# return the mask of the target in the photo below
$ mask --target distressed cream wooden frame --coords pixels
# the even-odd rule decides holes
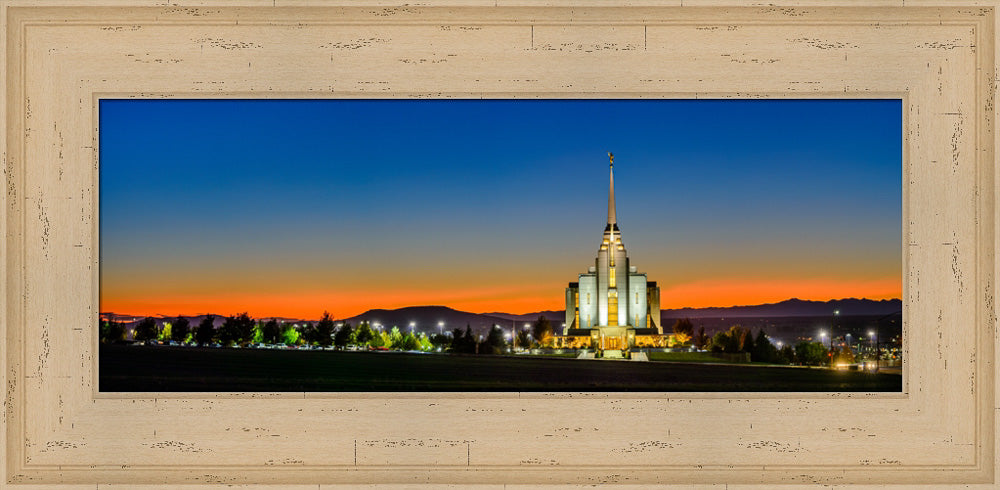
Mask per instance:
[[[993,488],[996,481],[996,324],[994,292],[996,232],[995,119],[997,2],[794,1],[761,7],[750,1],[648,1],[639,6],[604,8],[589,2],[430,1],[400,8],[384,2],[360,6],[308,0],[193,2],[70,0],[39,1],[0,1],[4,86],[2,268],[4,407],[3,482],[93,488],[99,484],[299,484],[422,483],[499,488],[506,484],[700,484],[787,485],[908,483],[939,487]],[[97,238],[97,99],[107,97],[901,97],[904,102],[904,324],[907,361],[902,394],[700,394],[651,393],[267,394],[112,394],[96,392]]]

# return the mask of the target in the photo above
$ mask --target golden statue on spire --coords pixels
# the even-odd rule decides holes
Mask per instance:
[[[608,152],[608,154],[610,162],[610,166],[613,167],[613,154],[612,152]]]

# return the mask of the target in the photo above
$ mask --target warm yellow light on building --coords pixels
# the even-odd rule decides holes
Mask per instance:
[[[575,313],[574,324],[576,328],[580,328],[579,307],[579,292],[578,290],[574,292]]]
[[[609,326],[618,326],[618,299],[616,290],[609,290],[608,293],[608,322],[607,322]]]

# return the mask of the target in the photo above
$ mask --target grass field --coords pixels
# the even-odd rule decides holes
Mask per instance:
[[[647,354],[650,361],[676,362],[717,363],[732,363],[732,361],[723,358],[713,357],[709,352],[650,352]]]
[[[616,361],[603,361],[517,356],[477,356],[380,352],[298,351],[101,345],[99,353],[99,389],[103,392],[163,391],[257,391],[261,392],[300,391],[770,391],[865,391],[900,392],[902,376],[799,368]]]

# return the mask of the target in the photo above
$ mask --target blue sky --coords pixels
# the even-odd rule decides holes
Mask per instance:
[[[607,214],[607,151],[614,151],[618,219],[632,262],[672,295],[661,299],[665,306],[690,306],[704,300],[704,284],[712,284],[720,305],[737,303],[751,283],[803,284],[801,297],[841,284],[844,296],[898,296],[901,288],[901,101],[893,100],[136,100],[101,100],[101,208],[102,310],[161,310],[208,307],[211,301],[243,310],[264,303],[281,315],[311,308],[347,315],[371,308],[434,303],[469,309],[523,311],[561,306],[561,290],[592,262]],[[727,282],[740,285],[729,294],[717,291]],[[882,291],[891,279],[897,292]]]

